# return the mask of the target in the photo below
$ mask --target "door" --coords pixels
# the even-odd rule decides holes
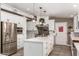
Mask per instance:
[[[56,36],[55,43],[59,45],[67,45],[67,22],[58,22],[56,23],[55,24]]]

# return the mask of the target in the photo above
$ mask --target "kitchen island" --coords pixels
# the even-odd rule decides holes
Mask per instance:
[[[50,34],[52,35],[50,35],[43,37],[37,37],[29,39],[24,40],[24,56],[48,56],[53,49],[54,43],[54,35]]]

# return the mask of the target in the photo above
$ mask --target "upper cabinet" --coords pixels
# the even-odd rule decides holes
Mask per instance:
[[[79,32],[79,15],[75,15],[77,16],[74,16],[74,32]]]
[[[48,21],[49,27],[50,32],[51,31],[55,30],[55,21],[56,20],[52,19]]]

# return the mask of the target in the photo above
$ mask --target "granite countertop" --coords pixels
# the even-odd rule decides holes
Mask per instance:
[[[24,41],[28,41],[37,42],[46,42],[46,37],[35,37],[37,38],[33,38],[24,40]]]

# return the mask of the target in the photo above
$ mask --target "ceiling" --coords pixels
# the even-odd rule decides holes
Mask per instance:
[[[23,11],[34,15],[34,14],[37,15],[46,15],[54,17],[61,17],[70,18],[74,16],[72,15],[76,15],[74,14],[79,13],[79,4],[67,3],[7,3],[7,4],[19,9]],[[42,7],[41,11],[40,9],[39,6],[40,7]],[[46,11],[46,13],[42,12],[45,11]]]

